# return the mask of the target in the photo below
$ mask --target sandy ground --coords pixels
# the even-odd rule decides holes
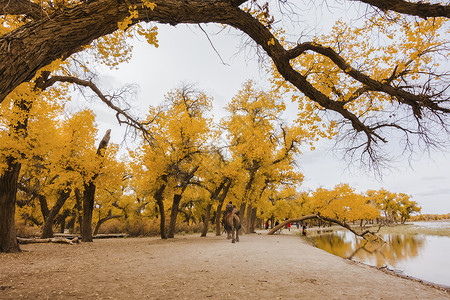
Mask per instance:
[[[242,236],[239,243],[234,244],[222,237],[179,236],[174,239],[164,241],[157,238],[136,238],[96,240],[92,243],[84,243],[76,245],[50,244],[40,244],[22,245],[23,254],[0,254],[0,299],[212,299],[450,299],[449,293],[409,280],[390,275],[370,267],[339,258],[309,245],[299,237],[285,234],[271,236],[254,234]]]

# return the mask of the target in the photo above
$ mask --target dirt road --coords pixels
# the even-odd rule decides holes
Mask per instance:
[[[311,246],[298,237],[290,235],[243,235],[239,243],[233,244],[222,237],[179,236],[174,239],[163,241],[156,238],[133,238],[96,240],[92,243],[83,243],[78,245],[44,244],[22,245],[23,254],[0,254],[0,299],[450,299],[450,294],[423,284],[387,274],[372,268],[339,258]]]

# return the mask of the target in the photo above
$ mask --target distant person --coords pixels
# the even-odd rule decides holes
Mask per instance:
[[[268,219],[265,224],[265,229],[267,230],[269,227]]]
[[[228,213],[232,212],[232,211],[234,207],[234,204],[233,206],[232,201],[230,201],[226,206],[226,213]]]
[[[297,229],[299,229],[299,225],[300,225],[298,221],[296,224]]]
[[[305,236],[306,236],[306,232],[307,226],[305,225],[303,225],[302,230],[302,235]]]
[[[291,227],[291,223],[289,222],[287,225],[288,230],[290,231]]]

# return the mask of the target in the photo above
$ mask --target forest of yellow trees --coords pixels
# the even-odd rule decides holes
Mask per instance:
[[[382,220],[387,223],[404,222],[414,213],[420,211],[420,207],[405,194],[392,193],[383,189],[359,193],[347,184],[339,184],[332,190],[320,188],[310,192],[303,192],[301,186],[303,175],[297,170],[295,157],[301,154],[301,147],[309,147],[314,135],[297,124],[288,125],[280,116],[285,107],[282,98],[275,94],[258,89],[256,83],[248,81],[226,107],[227,115],[216,125],[210,116],[213,99],[189,86],[169,91],[160,106],[150,108],[146,119],[142,122],[145,132],[141,137],[139,147],[120,154],[118,145],[109,144],[99,151],[94,138],[97,133],[95,117],[91,111],[85,110],[70,114],[63,114],[66,98],[70,96],[63,87],[37,95],[25,87],[19,96],[24,98],[31,95],[36,98],[29,104],[4,112],[3,126],[16,122],[26,123],[26,128],[16,130],[15,135],[2,135],[11,156],[16,155],[21,164],[18,186],[16,220],[19,225],[38,228],[42,237],[52,237],[54,229],[76,233],[83,229],[86,192],[92,182],[96,186],[91,225],[95,234],[101,229],[100,225],[111,219],[114,226],[107,226],[110,232],[119,231],[133,235],[160,234],[162,238],[171,237],[181,228],[195,228],[201,230],[210,223],[219,226],[224,204],[230,201],[241,210],[246,232],[251,232],[265,220],[283,220],[309,214],[317,214],[346,222]],[[155,223],[161,224],[159,231],[155,231]]]
[[[382,165],[386,142],[392,135],[404,140],[405,151],[413,147],[417,138],[419,145],[439,145],[442,131],[449,130],[445,117],[450,110],[445,96],[447,71],[439,63],[447,58],[447,14],[441,15],[434,5],[424,6],[423,11],[396,6],[368,4],[386,13],[366,14],[364,21],[354,24],[339,20],[329,33],[317,36],[306,42],[291,42],[285,28],[276,23],[267,3],[255,1],[126,1],[119,5],[105,1],[25,1],[21,4],[7,5],[2,1],[0,29],[0,251],[15,251],[15,226],[21,234],[37,231],[43,237],[51,237],[55,231],[81,232],[84,241],[88,241],[104,227],[133,235],[158,234],[163,238],[172,238],[177,231],[197,226],[205,236],[211,223],[220,233],[220,220],[225,204],[231,201],[240,211],[245,231],[252,232],[265,220],[283,220],[309,214],[316,214],[342,221],[404,222],[420,211],[419,205],[404,193],[393,193],[384,189],[360,192],[336,178],[336,186],[332,189],[302,190],[303,175],[295,162],[305,149],[314,149],[315,142],[321,139],[338,139],[347,143],[349,155],[377,170]],[[158,23],[176,24],[181,23],[199,24],[209,22],[237,29],[248,35],[272,62],[265,65],[272,87],[263,90],[255,81],[247,81],[226,106],[226,115],[216,123],[211,114],[214,98],[187,84],[169,91],[159,105],[149,107],[144,119],[137,118],[125,105],[129,87],[108,94],[95,84],[96,64],[112,68],[128,62],[132,55],[131,39],[141,37],[157,48]],[[90,108],[72,112],[67,109],[76,88],[91,93],[116,114],[118,123],[126,126],[136,139],[136,148],[124,149],[108,141],[112,132],[97,132],[96,116]],[[298,119],[290,124],[281,117],[286,101],[294,101],[299,108]]]

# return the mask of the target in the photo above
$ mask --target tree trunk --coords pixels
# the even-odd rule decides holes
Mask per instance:
[[[201,237],[206,237],[208,231],[208,227],[210,222],[210,214],[212,206],[212,203],[209,203],[206,208],[205,216],[204,221],[203,227],[201,235]]]
[[[220,227],[221,221],[222,209],[223,205],[223,201],[221,202],[220,202],[217,208],[216,213],[215,226],[216,224],[216,236],[220,236],[221,234],[221,225]]]
[[[167,184],[167,175],[165,175],[161,178],[164,182],[160,187],[155,193],[154,195],[154,199],[156,200],[159,210],[161,218],[160,219],[160,231],[161,239],[167,239],[167,237],[165,227],[165,211],[163,199],[163,194]]]
[[[6,167],[4,171],[0,176],[0,252],[20,252],[20,248],[17,242],[15,224],[15,214],[16,198],[18,187],[18,180],[21,168],[21,165],[14,156],[6,156]],[[17,123],[11,123],[9,126],[10,133],[14,135],[18,139],[25,138],[27,135],[27,130],[29,113],[32,106],[32,100],[20,99],[14,102],[14,107],[21,113],[18,116]]]
[[[250,233],[255,233],[255,227],[257,211],[257,207],[253,207],[255,208],[252,208],[251,213],[251,218],[250,222],[251,224],[250,229]]]
[[[173,197],[173,202],[172,206],[170,219],[169,223],[169,227],[168,238],[174,238],[176,222],[179,208],[179,206],[182,196],[181,194],[175,194]]]
[[[79,242],[78,238],[71,239],[61,238],[35,238],[31,239],[25,238],[17,238],[18,242],[21,244],[41,243],[58,243],[69,244],[73,245],[79,243]]]
[[[232,180],[228,178],[228,180],[223,189],[222,188],[222,192],[219,197],[219,204],[216,211],[216,218],[215,222],[216,226],[216,236],[220,236],[221,234],[221,228],[220,224],[222,215],[222,210],[223,204],[228,192],[230,187],[232,183]]]
[[[40,205],[41,212],[43,217],[45,222],[45,218],[49,215],[50,211],[48,208],[48,205],[46,196],[42,195],[38,195],[38,198]]]
[[[80,231],[80,235],[82,235],[82,223],[83,225],[82,219],[83,221],[82,212],[82,195],[79,189],[77,188],[75,188],[75,199],[76,203],[75,204],[77,219],[79,226]],[[75,223],[74,226],[75,228]]]
[[[55,204],[50,211],[50,212],[45,221],[44,225],[42,229],[42,233],[41,238],[52,238],[53,236],[53,225],[55,218],[66,201],[69,197],[72,190],[67,188],[66,190],[62,191],[60,191],[58,198]]]
[[[92,233],[92,218],[94,206],[95,194],[96,187],[95,183],[94,183],[99,174],[99,170],[88,182],[84,184],[83,201],[83,208],[82,231],[82,242],[93,242]],[[97,156],[102,157],[104,156],[104,152],[109,142],[111,130],[108,129],[99,144],[97,151]]]
[[[99,220],[97,223],[93,234],[94,236],[98,234],[99,229],[102,224],[109,220],[116,218],[120,218],[122,216],[120,215],[111,215],[111,211],[110,209],[108,216]]]
[[[249,204],[248,205],[246,211],[246,218],[245,216],[246,222],[246,231],[247,233],[251,233],[253,232],[252,229],[253,224],[252,223],[252,213],[253,207],[251,203]]]
[[[242,234],[242,230],[245,230],[243,231],[247,232],[247,219],[245,218],[246,204],[247,203],[242,203],[239,210],[241,222],[241,228],[239,233]]]
[[[92,233],[92,219],[94,203],[95,194],[96,186],[92,181],[84,185],[83,200],[82,226],[82,242],[93,242]]]
[[[70,214],[70,210],[66,209],[60,217],[61,218],[58,218],[57,222],[60,223],[60,233],[64,233],[66,225],[66,220],[67,218]]]
[[[21,164],[16,162],[14,158],[10,157],[7,160],[8,168],[0,177],[0,252],[21,252],[16,238],[15,221],[15,210],[18,179],[21,167]]]

